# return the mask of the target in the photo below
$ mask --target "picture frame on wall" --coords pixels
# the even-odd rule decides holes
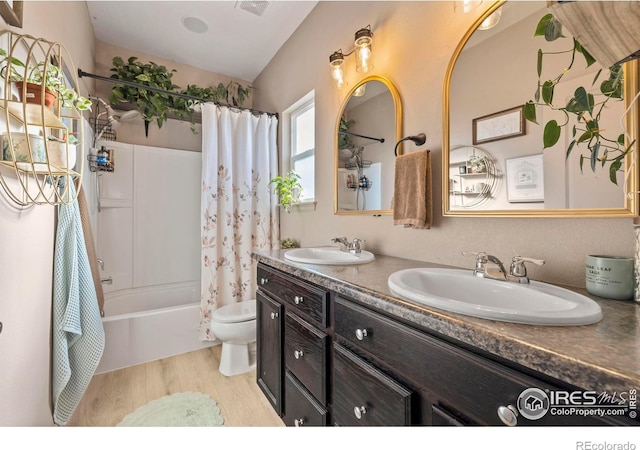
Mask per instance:
[[[543,160],[543,154],[533,155],[506,159],[506,170],[507,192],[508,201],[512,203],[525,203],[544,202],[544,183]]]
[[[23,14],[23,1],[11,0],[0,0],[0,14],[8,26],[9,25],[17,27],[22,28]]]
[[[526,133],[524,111],[524,105],[520,106],[477,118],[472,120],[473,138],[473,144],[475,145],[525,135]]]

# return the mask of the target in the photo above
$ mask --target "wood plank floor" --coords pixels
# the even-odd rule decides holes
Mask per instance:
[[[214,346],[188,353],[94,376],[88,387],[82,400],[70,421],[68,426],[85,427],[106,427],[115,426],[128,414],[152,400],[178,392],[195,391],[207,394],[217,401],[226,426],[237,427],[270,427],[283,426],[283,422],[274,411],[266,398],[257,386],[255,371],[232,377],[224,377],[218,370],[221,346]]]

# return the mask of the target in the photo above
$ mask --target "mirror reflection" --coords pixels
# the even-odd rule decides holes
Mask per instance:
[[[634,215],[635,205],[625,193],[637,191],[637,175],[632,171],[625,180],[625,165],[616,173],[617,185],[610,180],[609,167],[595,164],[595,172],[591,170],[589,151],[579,145],[573,147],[568,159],[567,153],[574,125],[583,126],[572,117],[551,108],[537,108],[537,124],[525,120],[525,103],[534,100],[538,83],[538,52],[540,48],[545,53],[541,79],[546,80],[562,73],[570,63],[571,54],[565,51],[573,47],[573,40],[567,30],[563,29],[564,38],[548,43],[544,37],[533,37],[541,17],[549,13],[545,2],[510,1],[497,3],[485,14],[485,18],[495,11],[500,13],[500,22],[491,29],[472,31],[452,61],[445,86],[445,131],[443,151],[444,213],[455,215]],[[584,56],[578,54],[572,67],[554,88],[554,102],[566,105],[578,87],[583,86],[596,96],[608,70],[597,63],[587,66]],[[615,141],[624,132],[638,133],[634,125],[635,109],[625,117],[626,101],[609,101],[598,125]],[[625,99],[632,99],[637,92],[636,65],[627,64],[624,69]],[[544,149],[544,126],[550,119],[562,124],[560,137],[555,145]],[[482,172],[473,168],[479,157],[484,164]]]
[[[341,109],[336,128],[336,181],[335,210],[336,214],[390,214],[393,194],[395,159],[394,148],[400,134],[401,113],[399,96],[394,86],[385,78],[374,76],[364,79],[350,91]]]

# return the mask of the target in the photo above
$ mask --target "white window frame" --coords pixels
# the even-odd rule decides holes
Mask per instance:
[[[283,122],[282,126],[283,130],[283,146],[282,173],[287,174],[293,167],[295,161],[310,157],[314,158],[314,168],[315,166],[315,138],[314,141],[314,147],[299,154],[294,154],[295,148],[295,129],[294,122],[297,117],[312,108],[315,108],[315,91],[313,90],[307,94],[292,105],[283,112]],[[305,197],[300,203],[315,203],[316,174],[314,173],[312,182],[314,187],[314,197]]]

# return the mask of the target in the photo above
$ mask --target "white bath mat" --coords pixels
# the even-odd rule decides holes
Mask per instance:
[[[224,421],[215,400],[205,394],[197,392],[183,392],[158,398],[146,404],[124,418],[117,426],[128,427],[185,427],[208,426],[224,426]]]

